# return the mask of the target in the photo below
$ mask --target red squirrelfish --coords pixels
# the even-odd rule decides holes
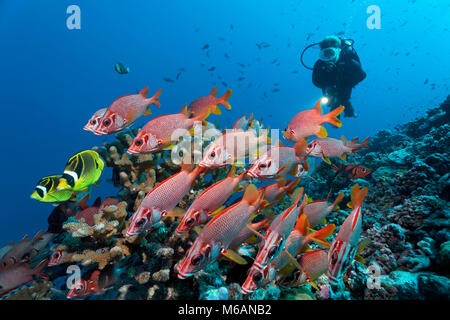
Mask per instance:
[[[46,232],[44,232],[41,236],[39,240],[35,242],[32,246],[30,254],[30,258],[34,257],[35,256],[49,244],[53,239],[55,235],[54,233]]]
[[[296,225],[286,241],[285,247],[286,251],[290,253],[292,257],[295,257],[306,249],[308,244],[313,241],[322,246],[329,247],[330,245],[325,239],[332,235],[336,228],[335,224],[330,224],[315,232],[308,234],[308,230],[310,226],[307,216],[303,214],[297,219]],[[275,267],[276,271],[280,273],[280,277],[285,277],[296,268],[292,264],[288,265],[291,260],[289,256],[283,251],[278,258],[270,264]]]
[[[196,99],[188,105],[188,110],[193,118],[201,115],[205,113],[209,109],[210,113],[220,115],[221,111],[218,105],[221,104],[229,110],[232,108],[228,101],[228,100],[231,95],[232,91],[230,88],[222,97],[218,98],[218,88],[214,87],[207,96],[203,96]]]
[[[93,226],[95,223],[94,219],[94,215],[98,214],[100,210],[99,205],[100,207],[101,202],[101,198],[99,196],[94,202],[94,203],[91,207],[87,207],[77,213],[74,217],[74,218],[78,220],[82,218],[86,221],[84,222],[90,226]]]
[[[338,282],[351,264],[358,250],[358,243],[360,236],[362,225],[362,220],[361,207],[368,191],[367,187],[360,189],[358,184],[356,184],[351,188],[352,211],[343,223],[329,250],[328,257],[329,262],[328,275],[331,284]]]
[[[116,133],[132,125],[136,120],[142,116],[152,114],[148,108],[151,103],[159,107],[160,106],[159,99],[161,92],[161,88],[150,98],[146,98],[150,87],[145,87],[137,94],[131,94],[123,96],[115,100],[107,109],[103,115],[98,121],[100,122],[93,132],[97,135],[103,135]]]
[[[49,261],[48,266],[49,267],[61,264],[62,263],[64,258],[67,254],[67,252],[63,251],[55,251],[51,256]]]
[[[90,207],[88,208],[83,210],[77,213],[74,218],[76,219],[80,219],[82,218],[84,219],[86,224],[90,226],[94,226],[95,224],[94,215],[98,214],[100,210],[99,207]]]
[[[233,164],[248,157],[256,157],[261,145],[265,145],[270,140],[267,136],[267,130],[264,130],[260,136],[255,135],[253,130],[242,131],[240,130],[232,130],[222,135],[209,144],[199,165],[199,166],[213,169],[223,167],[227,165]]]
[[[179,233],[187,232],[196,226],[203,224],[218,210],[236,190],[239,184],[247,173],[245,172],[236,177],[235,174],[235,167],[233,166],[225,179],[217,182],[202,192],[194,201],[184,215],[182,220],[175,231]]]
[[[321,100],[319,100],[313,109],[304,110],[296,114],[291,120],[283,133],[283,135],[286,140],[294,142],[301,138],[305,138],[314,135],[321,137],[327,137],[327,130],[321,125],[327,122],[332,124],[338,127],[342,127],[342,122],[337,117],[344,109],[344,105],[333,110],[329,114],[322,115]]]
[[[102,293],[104,291],[103,290],[99,285],[100,270],[95,270],[92,274],[89,280],[87,280],[81,279],[77,281],[72,285],[68,294],[67,293],[67,298],[76,298],[92,294]]]
[[[260,192],[264,190],[264,198],[270,205],[283,198],[286,194],[290,195],[301,180],[300,176],[293,181],[288,184],[287,185],[288,181],[284,179],[263,187],[259,189]]]
[[[299,264],[302,269],[295,276],[295,282],[289,286],[293,287],[297,287],[308,283],[317,288],[313,282],[321,276],[321,275],[326,273],[328,269],[328,254],[326,250],[322,249],[318,249],[313,251],[308,252],[301,256],[299,260]]]
[[[306,152],[310,153],[313,156],[321,158],[328,163],[331,164],[329,157],[338,157],[346,161],[346,153],[353,153],[357,152],[360,148],[368,148],[367,143],[370,138],[368,137],[358,144],[358,137],[355,138],[349,141],[342,135],[341,140],[329,137],[322,138],[318,138],[310,142],[307,147]]]
[[[187,253],[184,259],[180,261],[177,268],[178,272],[178,278],[183,279],[193,275],[200,270],[215,260],[221,253],[225,253],[232,241],[242,230],[246,225],[253,214],[261,205],[263,198],[263,194],[259,193],[255,185],[250,184],[247,188],[241,201],[225,209],[211,220],[202,230]]]
[[[41,272],[48,260],[44,260],[37,266],[33,269],[31,269],[29,264],[23,263],[17,266],[12,266],[0,272],[0,297],[4,296],[21,285],[33,280],[33,276],[39,276],[48,279],[48,276],[42,273]]]
[[[98,126],[100,122],[99,121],[103,116],[105,113],[107,109],[108,108],[102,108],[95,112],[93,116],[92,116],[84,127],[83,129],[94,133]]]
[[[38,232],[33,239],[29,239],[27,234],[21,241],[16,244],[7,252],[3,256],[0,261],[0,270],[5,268],[16,264],[22,261],[25,254],[29,253],[32,248],[34,243],[41,239],[41,233],[43,232]]]
[[[183,164],[180,172],[164,180],[149,192],[131,218],[131,222],[127,231],[127,236],[133,236],[151,228],[151,227],[157,223],[173,209],[174,209],[191,188],[192,185],[197,176],[201,171],[200,166],[193,169],[193,165]]]
[[[274,211],[271,214],[262,220],[258,222],[248,224],[248,227],[246,227],[234,238],[229,247],[229,248],[234,249],[238,249],[239,246],[254,235],[254,231],[258,231],[263,229],[267,229],[269,226],[269,224],[272,219],[274,215]]]
[[[306,160],[307,156],[305,153],[307,144],[304,139],[299,139],[293,147],[279,146],[272,147],[268,152],[264,154],[256,160],[248,171],[248,175],[255,179],[264,180],[280,178],[289,173],[290,174],[296,176],[299,171],[298,166],[304,166],[306,170],[310,169]]]
[[[193,118],[189,119],[186,104],[179,113],[160,116],[149,121],[137,134],[127,152],[131,154],[148,153],[153,153],[159,151],[173,143],[177,142],[178,140],[171,141],[173,139],[177,139],[181,136],[186,135],[194,126],[198,121],[198,124],[203,123],[210,114],[209,108],[204,113]]]
[[[303,212],[304,212],[308,219],[310,226],[313,227],[323,222],[326,217],[340,202],[344,196],[344,193],[341,192],[332,204],[329,204],[327,200],[319,200],[308,203],[305,207]]]
[[[339,169],[337,166],[332,165],[332,169],[336,171],[335,177],[336,176],[342,171],[348,173],[348,178],[353,179],[358,179],[363,178],[370,174],[371,172],[369,169],[361,165],[351,164],[345,165],[341,164]]]
[[[291,257],[296,257],[299,254],[304,251],[308,243],[314,241],[321,245],[329,246],[328,242],[324,239],[331,236],[335,229],[335,225],[331,224],[313,233],[308,234],[309,223],[307,217],[302,213],[298,218],[295,227],[288,237],[284,246],[285,250],[292,256],[290,257],[283,249],[278,257],[271,262],[262,270],[258,270],[254,269],[252,273],[252,278],[247,280],[247,290],[250,292],[255,290],[260,287],[263,287],[275,279],[276,275],[282,280],[294,271],[295,267],[292,263]]]
[[[272,222],[259,246],[259,250],[252,266],[248,272],[248,275],[246,280],[242,286],[242,293],[247,294],[253,291],[256,285],[253,279],[256,274],[260,274],[265,267],[272,261],[277,258],[283,249],[286,241],[294,227],[297,219],[302,209],[306,203],[307,199],[306,194],[300,206],[299,203],[303,194],[303,188],[298,188],[295,193],[295,201],[292,206],[287,209],[281,214],[276,217]]]
[[[100,206],[100,210],[102,210],[110,206],[116,205],[115,206],[119,204],[119,200],[115,198],[109,197],[108,197],[104,199]]]

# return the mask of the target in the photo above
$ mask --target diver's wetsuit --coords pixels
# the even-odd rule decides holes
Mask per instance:
[[[349,117],[354,116],[353,108],[350,102],[350,98],[353,87],[360,82],[366,77],[366,73],[362,69],[359,57],[351,45],[344,40],[341,40],[341,51],[337,63],[318,60],[314,65],[312,76],[313,85],[322,89],[325,95],[327,91],[334,92],[335,101],[330,101],[329,106],[333,108],[341,105],[345,105],[344,116]]]

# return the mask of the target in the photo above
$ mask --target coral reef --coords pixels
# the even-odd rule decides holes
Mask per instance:
[[[449,230],[450,212],[448,204],[450,189],[449,155],[450,135],[449,114],[450,97],[439,107],[429,110],[425,116],[391,130],[381,130],[371,139],[370,148],[353,155],[353,162],[368,167],[373,173],[364,179],[351,180],[345,175],[337,175],[322,161],[309,178],[303,178],[300,184],[312,199],[336,198],[341,191],[345,196],[339,209],[330,213],[326,221],[337,226],[336,234],[348,214],[345,204],[350,201],[350,189],[355,183],[370,188],[362,210],[363,220],[361,239],[370,239],[369,243],[360,253],[364,263],[354,261],[344,276],[339,290],[331,286],[325,274],[316,280],[317,290],[308,284],[297,287],[287,287],[274,282],[248,295],[242,295],[241,286],[252,261],[246,257],[248,265],[239,265],[226,259],[219,259],[191,277],[184,280],[177,279],[176,267],[198,235],[194,229],[181,235],[174,232],[181,218],[169,216],[154,226],[152,231],[126,238],[131,213],[135,212],[146,195],[156,185],[179,171],[179,163],[170,162],[170,149],[156,154],[130,155],[126,152],[138,130],[134,129],[118,133],[116,141],[94,148],[103,158],[107,166],[113,169],[113,184],[120,188],[116,197],[117,203],[102,207],[93,216],[93,223],[87,223],[85,218],[76,219],[74,213],[62,224],[62,230],[56,229],[59,234],[41,249],[36,259],[49,258],[53,252],[61,251],[65,253],[58,263],[42,270],[49,275],[49,280],[36,280],[7,295],[4,299],[63,299],[67,293],[68,266],[79,266],[83,276],[99,269],[114,280],[102,293],[82,297],[88,299],[179,299],[231,300],[242,299],[295,299],[300,300],[323,299],[449,299],[450,234]],[[185,210],[202,191],[227,175],[229,167],[200,174],[192,189],[177,205]],[[271,209],[280,212],[291,202],[287,196]],[[257,243],[245,248],[247,255],[254,256]],[[238,192],[242,192],[248,183],[259,183],[253,180],[241,182]],[[238,197],[233,196],[226,204],[231,206]],[[336,165],[343,162],[339,159],[332,159]],[[311,243],[311,250],[318,246]],[[324,226],[318,224],[317,230]]]

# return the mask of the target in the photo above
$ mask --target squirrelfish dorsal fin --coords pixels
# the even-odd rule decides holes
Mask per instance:
[[[210,96],[211,95],[216,98],[218,97],[218,87],[213,87],[210,92]]]
[[[260,192],[259,194],[257,187],[253,184],[249,184],[251,185],[248,185],[243,196],[242,201],[245,201],[249,203],[250,204],[255,204],[261,197]]]
[[[187,117],[189,117],[189,112],[187,107],[187,103],[185,103],[182,108],[181,107],[180,113],[186,116]]]
[[[301,187],[295,190],[292,195],[292,199],[294,199],[293,205],[297,206],[300,201],[304,191],[304,189],[305,188]]]
[[[317,111],[320,114],[318,115],[322,115],[323,111],[322,110],[321,103],[321,99],[319,99],[315,105],[313,109]]]
[[[310,225],[307,217],[306,214],[302,213],[297,219],[294,229],[298,231],[302,236],[306,236]]]
[[[143,98],[147,98],[148,90],[149,92],[149,87],[147,86],[143,88],[139,93],[139,96],[140,94]]]

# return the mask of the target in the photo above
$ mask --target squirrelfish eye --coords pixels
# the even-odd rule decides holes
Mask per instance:
[[[203,257],[202,255],[197,255],[193,257],[191,262],[192,262],[193,265],[197,265],[202,261]]]
[[[106,118],[103,122],[103,123],[105,126],[109,126],[111,124],[111,120],[107,119]]]
[[[261,163],[263,164],[260,164],[260,168],[266,168],[266,164],[265,163]]]
[[[256,282],[260,282],[262,279],[262,274],[259,272],[255,273],[253,276],[253,280]]]
[[[192,218],[191,218],[187,220],[186,223],[188,225],[192,225],[193,224],[195,220]]]
[[[334,251],[331,258],[331,263],[334,264],[336,263],[338,256],[338,255],[337,251]]]
[[[145,224],[145,220],[146,219],[142,218],[136,222],[137,227],[138,226],[143,226],[141,225]]]
[[[144,142],[140,139],[136,141],[135,144],[137,146],[141,146],[143,143]]]
[[[80,293],[81,292],[81,288],[79,287],[78,286],[75,290],[76,293]]]
[[[366,172],[366,169],[364,168],[361,169],[362,172]]]
[[[91,120],[91,124],[94,125],[96,124],[96,120]]]
[[[210,158],[214,158],[216,155],[217,154],[213,151],[212,153],[211,151]]]

